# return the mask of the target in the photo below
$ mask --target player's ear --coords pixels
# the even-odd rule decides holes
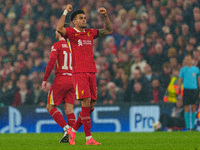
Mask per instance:
[[[76,20],[75,19],[72,21],[75,26],[75,24]]]

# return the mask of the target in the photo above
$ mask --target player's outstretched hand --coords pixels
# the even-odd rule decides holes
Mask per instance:
[[[73,8],[71,4],[68,4],[65,10],[68,10],[66,11],[70,12],[74,9]]]
[[[47,81],[43,81],[42,84],[42,90],[45,91],[46,91]]]
[[[102,15],[106,15],[107,13],[106,9],[103,7],[102,7],[98,9],[98,13]]]

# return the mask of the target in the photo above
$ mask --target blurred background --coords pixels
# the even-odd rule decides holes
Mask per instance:
[[[109,131],[111,132],[130,131],[134,132],[153,131],[152,124],[159,120],[160,115],[164,113],[171,115],[172,108],[175,107],[178,100],[174,91],[169,89],[178,83],[172,82],[172,78],[178,76],[179,69],[184,65],[184,58],[187,53],[194,55],[194,65],[200,68],[200,4],[199,0],[97,0],[4,0],[0,0],[0,118],[0,129],[1,133],[9,132],[13,133],[20,132],[54,132],[61,131],[57,125],[55,125],[45,108],[49,89],[53,83],[54,77],[54,70],[50,75],[46,91],[42,91],[41,85],[47,63],[49,59],[51,46],[57,41],[55,38],[55,31],[58,21],[67,5],[65,4],[72,4],[74,9],[84,9],[87,19],[87,27],[100,29],[104,27],[104,20],[97,10],[102,6],[106,8],[114,29],[113,33],[103,38],[97,38],[94,42],[94,57],[96,62],[97,72],[96,76],[98,88],[97,102],[96,109],[92,117],[92,127],[94,131]],[[76,117],[80,109],[80,103],[76,99],[75,106]],[[69,22],[70,20],[68,15],[65,22]],[[62,105],[60,110],[64,113]]]

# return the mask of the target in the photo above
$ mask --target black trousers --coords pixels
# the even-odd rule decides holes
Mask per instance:
[[[162,114],[160,117],[160,121],[162,125],[162,130],[163,130],[167,127],[180,127],[185,128],[185,122],[183,118],[180,118],[172,117],[166,114]]]

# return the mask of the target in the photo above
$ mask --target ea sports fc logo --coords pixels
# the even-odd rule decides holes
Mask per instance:
[[[79,39],[78,42],[78,46],[83,46],[82,40]]]

